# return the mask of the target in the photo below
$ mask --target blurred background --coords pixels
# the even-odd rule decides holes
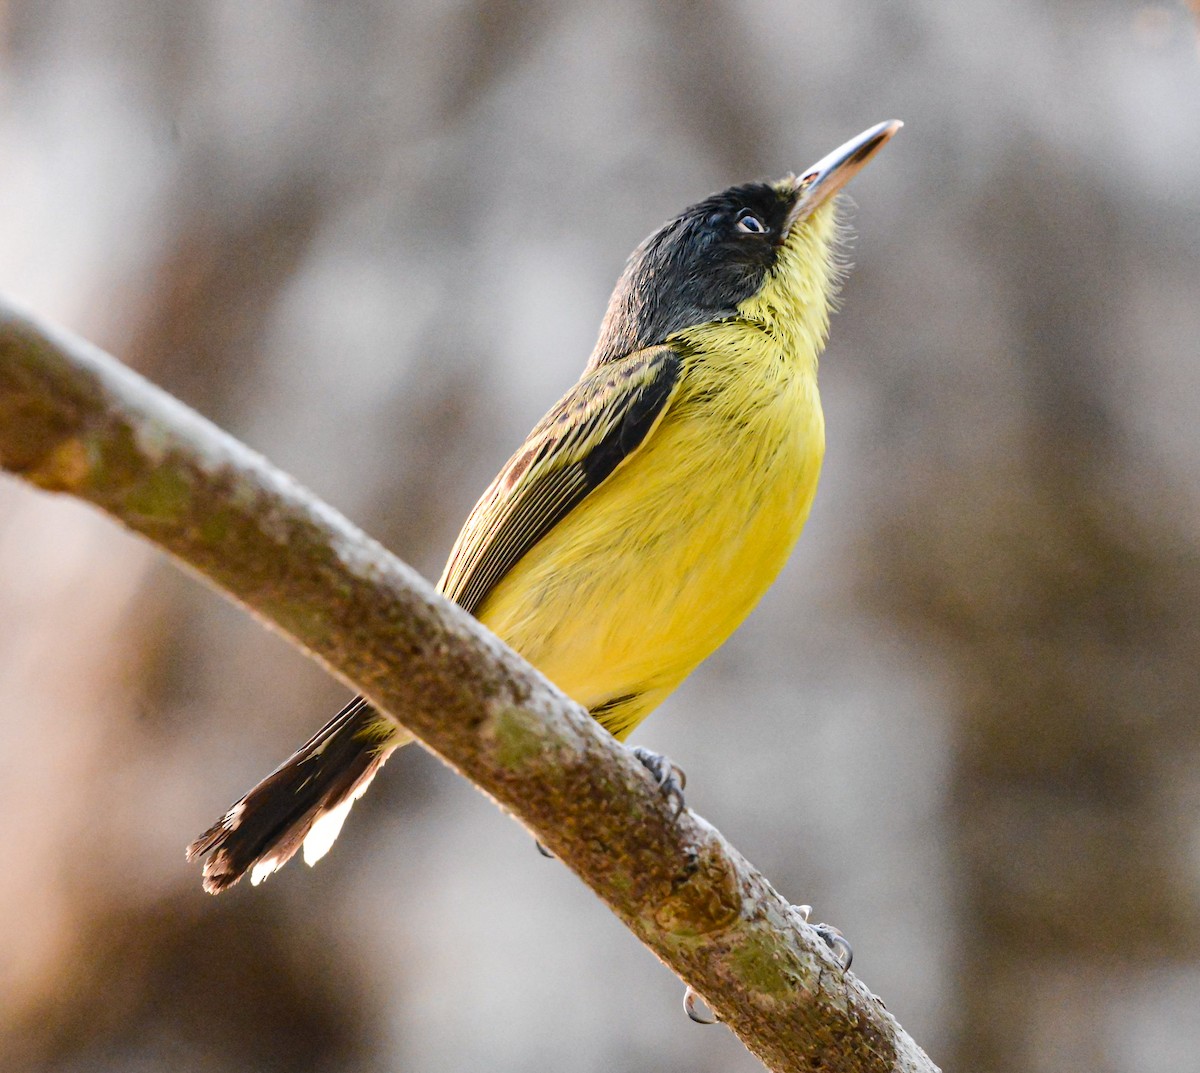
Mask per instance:
[[[789,568],[749,622],[634,738],[669,755],[689,773],[689,797],[793,902],[810,902],[854,941],[855,968],[940,1065],[971,1071],[1195,1071],[1200,1050],[1200,76],[1196,13],[1186,3],[762,0],[744,3],[607,2],[0,0],[0,289],[107,348],[273,459],[432,578],[476,496],[527,430],[580,372],[623,258],[658,222],[717,187],[802,168],[869,124],[899,116],[907,128],[852,186],[852,271],[822,369],[829,452],[813,517]],[[692,1026],[679,1007],[683,989],[559,863],[542,860],[524,831],[420,749],[397,755],[318,870],[293,864],[263,887],[204,897],[182,847],[342,704],[347,692],[285,643],[96,512],[0,480],[0,1068],[9,1071],[752,1071],[760,1067],[725,1029]]]

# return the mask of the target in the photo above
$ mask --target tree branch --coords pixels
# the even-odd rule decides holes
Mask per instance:
[[[686,811],[678,818],[640,764],[573,702],[404,564],[255,453],[100,350],[61,330],[40,324],[0,300],[0,466],[44,490],[67,493],[91,502],[162,548],[275,628],[372,701],[517,818],[584,880],[658,957],[697,991],[752,1052],[774,1071],[933,1071],[937,1069],[854,975],[842,973],[831,952],[796,910],[705,821]]]

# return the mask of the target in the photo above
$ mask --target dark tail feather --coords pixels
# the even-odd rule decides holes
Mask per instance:
[[[203,872],[203,887],[210,893],[219,893],[250,872],[253,885],[280,868],[304,845],[306,862],[313,865],[331,846],[352,803],[362,795],[393,749],[407,741],[360,696],[348,705],[285,762],[250,791],[186,850],[189,861],[208,856]]]

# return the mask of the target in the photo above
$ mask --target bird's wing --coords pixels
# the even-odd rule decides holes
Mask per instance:
[[[619,361],[608,363],[588,374],[549,411],[483,494],[467,520],[453,548],[439,584],[440,591],[474,614],[494,587],[537,542],[640,447],[664,414],[679,383],[681,356],[674,348],[665,345],[638,351]]]

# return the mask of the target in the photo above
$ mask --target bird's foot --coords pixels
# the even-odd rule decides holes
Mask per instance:
[[[853,951],[851,945],[840,930],[834,926],[823,923],[817,923],[812,925],[818,935],[834,953],[837,958],[843,974],[850,969],[853,959]],[[803,919],[807,922],[812,911],[812,907],[808,905],[801,905],[796,907]]]
[[[697,1001],[703,1001],[692,986],[688,985],[686,989],[683,1004],[688,1017],[697,1024],[708,1025],[719,1023],[719,1018],[710,1010],[702,1011],[697,1008]]]
[[[668,758],[643,747],[639,746],[632,749],[634,755],[656,780],[663,794],[674,803],[674,816],[678,817],[685,807],[684,790],[686,783],[686,774]]]

